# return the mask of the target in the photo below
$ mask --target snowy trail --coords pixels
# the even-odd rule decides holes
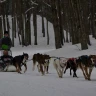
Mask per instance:
[[[24,74],[20,74],[13,72],[14,73],[9,72],[9,73],[4,72],[0,72],[0,96],[95,96],[96,94],[96,71],[95,67],[92,73],[92,81],[86,81],[83,76],[81,70],[79,70],[78,69],[77,74],[79,78],[73,78],[73,77],[69,75],[69,70],[67,70],[66,75],[65,73],[62,79],[58,78],[56,71],[53,67],[52,63],[52,59],[50,63],[50,67],[49,70],[50,74],[46,74],[45,76],[41,76],[40,72],[39,74],[37,70],[37,69],[34,71],[32,71],[32,61],[28,62],[28,71]],[[32,54],[34,54],[36,52],[46,52],[50,50],[51,49],[35,50],[34,48],[33,52],[30,48],[27,50],[23,49],[30,54],[30,58],[32,58]],[[18,54],[19,53],[20,55],[23,51],[19,50],[21,51],[17,53],[15,50],[16,49],[12,49],[14,50],[13,54],[14,56]],[[72,50],[73,53],[76,51],[75,49],[74,52],[72,48],[71,47],[68,51],[67,49],[68,53],[71,48]],[[59,56],[62,53],[58,53]],[[54,51],[52,52],[54,53]],[[63,53],[62,54],[63,56]],[[71,54],[72,56],[72,53]],[[55,53],[56,53],[57,51]]]
[[[37,72],[37,70],[36,69],[33,73],[31,69],[32,67],[32,65],[30,61],[28,64],[28,68],[29,70],[24,74],[18,74],[14,72],[15,73],[7,73],[1,72],[0,75],[0,96],[95,96],[96,94],[96,74],[94,69],[94,72],[92,74],[92,81],[85,81],[81,71],[79,69],[78,73],[77,71],[79,78],[74,78],[70,76],[69,75],[69,71],[64,75],[62,79],[58,78],[58,77],[55,70],[51,67],[53,67],[53,65],[50,65],[50,71],[49,69],[50,74],[46,74],[46,76],[41,76],[41,74]]]

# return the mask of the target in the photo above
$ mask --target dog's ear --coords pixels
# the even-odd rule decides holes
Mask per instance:
[[[23,54],[24,56],[24,51]]]

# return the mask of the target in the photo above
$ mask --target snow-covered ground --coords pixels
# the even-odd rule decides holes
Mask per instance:
[[[24,74],[19,74],[15,72],[11,73],[12,72],[6,73],[8,72],[0,72],[0,96],[95,96],[96,94],[96,70],[95,67],[92,73],[91,81],[89,81],[85,80],[82,73],[80,69],[77,72],[77,74],[79,78],[73,78],[73,77],[69,75],[69,71],[68,69],[66,75],[65,73],[62,79],[58,78],[56,71],[54,68],[52,63],[53,59],[51,59],[49,71],[51,73],[44,75],[46,76],[41,76],[40,72],[39,74],[37,70],[37,69],[34,71],[32,71],[32,61],[28,62],[28,71]],[[32,46],[21,48],[19,46],[19,50],[18,48],[12,48],[13,56],[20,54],[21,54],[24,52],[30,53],[29,54],[31,59],[33,54],[38,52],[42,53],[46,53],[52,55],[50,56],[55,56],[71,57],[75,57],[79,56],[83,54],[95,54],[96,48],[96,40],[94,39],[92,39],[92,45],[88,50],[80,51],[79,51],[78,47],[80,48],[80,45],[76,46],[74,45],[66,44],[66,46],[60,49],[56,50],[52,47],[43,47],[45,48],[38,46],[40,47],[30,47]]]
[[[46,76],[41,76],[40,72],[39,74],[37,70],[37,69],[34,71],[32,71],[32,61],[30,61],[27,63],[28,67],[28,69],[26,73],[22,74],[19,74],[15,72],[0,72],[0,96],[96,96],[96,70],[95,67],[92,73],[91,81],[89,81],[85,80],[82,73],[80,69],[77,70],[77,74],[79,78],[73,78],[73,77],[69,75],[69,70],[67,70],[66,74],[63,75],[63,78],[58,78],[56,71],[53,66],[53,59],[51,59],[49,69],[49,74],[44,75]],[[50,45],[46,46],[47,39],[42,37],[41,30],[41,24],[40,17],[38,17],[38,40],[39,44],[40,45],[36,46],[33,45],[34,41],[34,37],[32,37],[32,46],[24,47],[18,46],[18,42],[19,43],[17,39],[15,41],[15,48],[12,48],[12,55],[14,56],[22,54],[25,52],[29,54],[29,59],[31,59],[33,54],[38,52],[41,53],[46,53],[50,55],[50,56],[65,57],[67,58],[72,57],[77,57],[81,55],[85,55],[96,54],[96,40],[90,37],[91,39],[92,46],[91,47],[90,45],[88,50],[80,51],[80,44],[76,45],[71,45],[71,43],[67,44],[64,44],[64,47],[60,49],[56,50],[55,51],[54,44],[54,34],[51,23],[49,25]],[[33,33],[33,27],[32,30],[32,35]],[[24,69],[24,67],[22,72],[23,73]]]

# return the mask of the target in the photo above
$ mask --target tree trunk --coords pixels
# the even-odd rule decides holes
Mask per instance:
[[[60,35],[61,39],[61,44],[64,45],[64,41],[63,43],[64,38],[63,29],[62,21],[62,17],[61,13],[62,15],[61,6],[61,0],[57,0],[57,7],[58,15],[59,19],[58,17],[59,23],[59,29],[60,33],[61,37]]]
[[[3,36],[3,32],[2,27],[2,19],[0,17],[0,40]]]
[[[33,14],[33,20],[34,32],[35,40],[34,41],[34,45],[37,45],[37,16],[35,12]]]
[[[21,26],[21,30],[22,42],[22,46],[26,45],[25,44],[25,43],[24,40],[25,42],[24,37],[24,20],[25,18],[23,14],[22,15]]]
[[[52,6],[53,20],[53,25],[55,37],[55,45],[56,49],[58,49],[62,47],[61,44],[61,36],[60,38],[61,34],[60,36],[59,23],[57,14],[56,5],[55,3],[57,2],[54,0],[52,0]]]
[[[85,16],[86,10],[86,6],[84,6],[85,10],[84,9],[82,13],[81,12],[82,8],[83,10],[82,4],[83,3],[84,4],[86,3],[84,1],[82,2],[79,0],[77,0],[78,8],[79,14],[80,12],[79,16],[80,24],[81,38],[81,49],[83,50],[88,49],[87,40],[86,28],[85,23],[86,18],[84,18],[84,16],[87,17]],[[82,17],[83,17],[83,18],[82,19]]]
[[[46,24],[47,34],[47,45],[49,45],[49,35],[48,24],[48,20],[46,20]]]

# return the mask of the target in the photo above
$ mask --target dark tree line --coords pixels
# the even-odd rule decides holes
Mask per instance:
[[[73,44],[81,43],[81,49],[88,49],[88,45],[91,45],[89,35],[92,35],[96,40],[96,0],[0,0],[0,38],[2,37],[4,30],[10,30],[10,26],[8,18],[9,15],[11,15],[12,19],[12,37],[13,47],[14,45],[14,38],[16,38],[16,34],[18,34],[19,40],[20,45],[24,46],[31,45],[31,32],[30,19],[33,14],[33,18],[34,36],[34,45],[38,45],[37,39],[37,15],[40,15],[42,18],[42,37],[45,37],[45,27],[47,31],[47,44],[49,44],[49,29],[48,24],[50,21],[53,25],[54,32],[55,38],[55,43],[56,49],[61,48],[64,44],[66,42],[72,42],[72,44]],[[44,18],[46,18],[46,24],[44,22]],[[64,29],[66,33],[66,37],[64,34]],[[46,27],[44,26],[46,25]]]

